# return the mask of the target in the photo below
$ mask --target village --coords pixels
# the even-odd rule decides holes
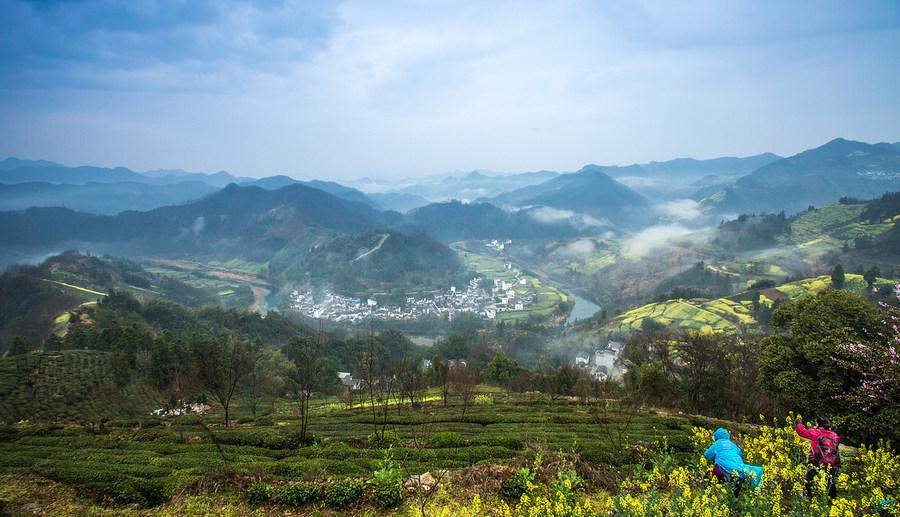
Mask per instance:
[[[309,291],[292,290],[289,300],[290,309],[312,318],[343,322],[356,323],[370,319],[395,320],[408,320],[434,315],[451,319],[461,313],[475,314],[490,320],[496,319],[500,313],[526,311],[537,302],[538,296],[533,290],[528,278],[522,275],[509,264],[505,264],[504,268],[510,275],[509,279],[494,278],[483,287],[484,279],[477,277],[470,279],[465,290],[450,285],[446,290],[425,296],[407,296],[403,305],[389,305],[380,303],[376,297],[359,298],[341,295],[326,289],[317,294]]]

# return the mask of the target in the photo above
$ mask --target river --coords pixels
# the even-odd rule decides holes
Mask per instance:
[[[574,305],[567,319],[567,324],[571,324],[580,319],[586,319],[602,309],[599,305],[573,292],[566,293],[573,297]]]

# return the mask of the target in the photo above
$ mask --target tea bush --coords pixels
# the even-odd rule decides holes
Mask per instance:
[[[337,508],[348,506],[361,502],[365,496],[365,484],[362,480],[346,479],[346,480],[333,482],[326,486],[325,491],[325,501],[329,506]]]
[[[315,483],[301,482],[295,482],[283,486],[276,489],[274,493],[275,500],[281,505],[295,507],[320,502],[322,498],[323,491],[321,486]]]
[[[436,448],[455,448],[467,446],[467,441],[459,434],[460,433],[449,431],[435,433],[429,440],[429,447]]]
[[[260,506],[269,502],[273,495],[273,489],[268,483],[258,482],[250,486],[246,491],[246,498],[249,504],[253,506]]]

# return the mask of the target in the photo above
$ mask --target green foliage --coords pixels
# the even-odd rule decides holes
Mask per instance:
[[[396,432],[392,431],[386,431],[382,433],[370,433],[367,437],[366,441],[369,447],[375,449],[384,449],[399,445],[400,439]]]
[[[506,478],[502,481],[500,491],[503,496],[517,500],[528,491],[528,484],[534,481],[535,475],[528,467],[521,467],[512,475]]]
[[[434,433],[429,440],[429,446],[433,448],[450,448],[463,447],[467,445],[466,439],[457,432],[448,431]]]
[[[323,496],[323,487],[316,483],[302,482],[294,482],[277,488],[274,492],[274,496],[277,503],[286,506],[294,507],[321,502]]]
[[[324,499],[327,505],[336,508],[346,507],[363,501],[365,494],[365,484],[362,480],[347,479],[342,481],[335,481],[329,484],[325,488],[325,495]]]
[[[869,335],[871,330],[879,327],[879,315],[873,307],[860,297],[846,291],[826,290],[812,296],[780,306],[773,314],[772,325],[789,332],[768,337],[762,341],[762,358],[758,380],[761,386],[773,393],[790,409],[813,415],[830,414],[837,423],[852,413],[848,403],[840,397],[849,391],[855,382],[855,373],[833,359],[844,357],[842,345],[860,342],[864,339],[877,338]],[[849,419],[843,431],[855,439],[881,435],[892,430],[850,426]]]
[[[395,506],[402,502],[403,494],[402,474],[393,462],[393,448],[385,449],[384,456],[378,465],[378,469],[374,471],[373,478],[367,482],[373,487],[372,494],[372,500],[379,508],[387,508]]]
[[[251,485],[246,491],[245,496],[249,504],[253,506],[260,506],[268,503],[271,498],[272,498],[274,491],[271,485],[263,482],[258,482]]]

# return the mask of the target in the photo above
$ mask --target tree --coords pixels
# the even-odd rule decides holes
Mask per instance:
[[[507,386],[509,382],[519,374],[522,368],[518,363],[502,352],[498,352],[483,370],[482,375],[485,380],[503,386]]]
[[[686,407],[694,413],[709,412],[724,398],[724,391],[727,386],[730,371],[727,359],[727,336],[695,332],[687,332],[682,334],[676,346],[678,379],[681,385],[680,390],[686,400]]]
[[[230,425],[230,404],[238,386],[247,377],[254,367],[257,355],[257,345],[241,338],[232,332],[218,338],[202,335],[195,335],[193,344],[194,364],[199,379],[203,387],[211,393],[223,407],[225,426]]]
[[[862,421],[864,430],[868,431],[862,438],[872,442],[879,438],[896,442],[900,437],[900,309],[884,304],[889,313],[886,320],[882,322],[876,335],[886,336],[886,339],[867,339],[854,343],[846,343],[841,346],[844,357],[837,360],[841,365],[857,374],[857,382],[853,384],[848,392],[840,397],[858,410],[857,419]],[[900,285],[895,287],[900,290]]]
[[[450,369],[447,361],[443,360],[438,354],[432,360],[432,369],[433,383],[440,388],[442,401],[443,405],[446,406],[450,389]]]
[[[372,415],[373,437],[377,443],[383,443],[387,426],[389,405],[393,390],[394,378],[386,374],[388,370],[385,364],[383,344],[372,335],[368,335],[359,354],[359,369],[368,398],[368,403]]]
[[[11,341],[9,347],[6,354],[10,357],[27,354],[35,348],[23,338],[19,336],[14,336]]]
[[[256,417],[260,404],[268,397],[272,398],[271,402],[274,408],[274,398],[284,392],[284,386],[287,374],[286,367],[288,360],[280,350],[270,347],[262,347],[259,351],[259,355],[253,369],[247,377],[245,384],[246,388],[248,405],[252,415]]]
[[[785,409],[797,410],[806,415],[830,414],[839,416],[848,414],[848,403],[840,398],[858,382],[858,374],[845,366],[842,360],[849,359],[843,349],[846,343],[857,343],[867,339],[879,340],[879,336],[872,336],[870,330],[878,326],[879,318],[876,310],[863,299],[849,292],[829,289],[795,302],[786,303],[778,307],[773,314],[772,327],[783,332],[764,338],[761,343],[762,351],[758,380],[760,385],[774,396]]]
[[[836,289],[840,289],[844,287],[845,281],[845,273],[842,264],[837,264],[833,269],[831,273],[832,286]]]
[[[308,439],[308,429],[310,418],[310,402],[313,392],[318,389],[321,379],[320,363],[324,342],[324,333],[316,337],[293,337],[286,348],[287,356],[292,363],[290,375],[295,392],[300,419],[300,442],[306,444]]]
[[[871,289],[876,281],[878,276],[879,272],[878,268],[876,266],[872,266],[864,273],[863,277],[866,282],[869,289]]]
[[[458,366],[450,370],[450,384],[454,393],[460,398],[462,409],[462,415],[464,415],[474,399],[475,390],[474,389],[478,381],[478,375],[476,369],[470,365]]]

